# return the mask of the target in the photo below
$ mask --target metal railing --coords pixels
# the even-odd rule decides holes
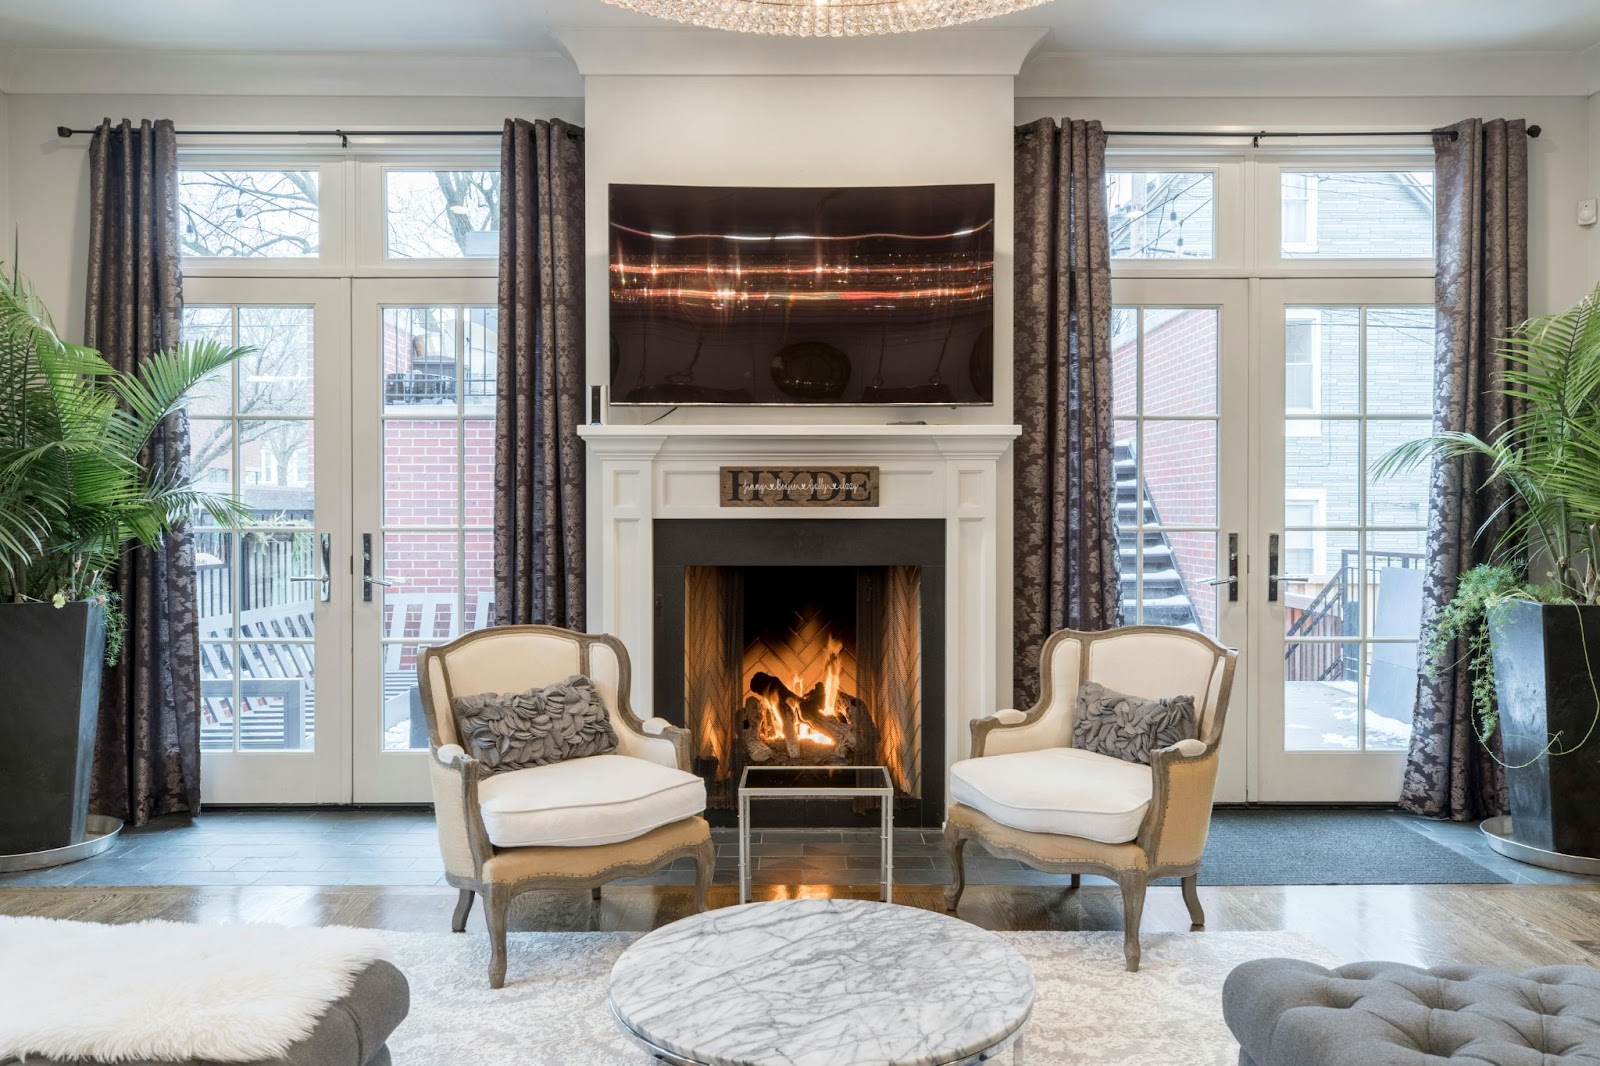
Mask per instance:
[[[452,358],[418,357],[413,359],[409,371],[390,373],[384,377],[384,400],[387,405],[403,404],[455,403],[457,387],[456,361]],[[469,352],[461,378],[461,387],[468,402],[492,400],[496,394],[496,365],[490,353]]]
[[[1423,553],[1398,551],[1367,551],[1365,580],[1360,574],[1359,551],[1341,548],[1339,564],[1333,576],[1293,620],[1286,631],[1286,637],[1358,637],[1361,630],[1362,601],[1369,589],[1375,595],[1380,572],[1393,567],[1416,568],[1422,565]],[[1285,680],[1290,681],[1325,681],[1355,679],[1359,671],[1359,649],[1357,641],[1348,642],[1288,643],[1285,648]]]
[[[237,539],[227,532],[199,529],[194,536],[196,553],[209,558],[196,564],[196,603],[198,616],[203,619],[233,614],[235,595],[240,612],[310,600],[312,585],[291,581],[293,576],[313,573],[312,533],[292,526],[280,532],[253,531],[241,534]],[[274,522],[311,521],[311,513],[273,511],[269,513]]]

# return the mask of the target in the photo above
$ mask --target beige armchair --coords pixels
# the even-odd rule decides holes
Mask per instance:
[[[1205,924],[1195,883],[1208,832],[1222,734],[1237,654],[1197,632],[1157,626],[1132,626],[1093,634],[1065,630],[1052,635],[1041,650],[1041,698],[1030,711],[1006,710],[971,723],[972,757],[953,764],[944,839],[955,877],[945,896],[948,910],[956,909],[965,885],[962,851],[969,840],[979,840],[989,851],[1046,872],[1072,875],[1071,887],[1078,887],[1081,873],[1098,873],[1116,880],[1121,889],[1125,926],[1124,950],[1128,971],[1139,969],[1139,927],[1148,883],[1155,878],[1177,876],[1194,926]],[[1072,747],[1078,690],[1083,682],[1097,682],[1120,693],[1149,699],[1192,694],[1196,703],[1199,737],[1153,752],[1150,767]]]
[[[683,856],[696,862],[695,908],[702,911],[714,863],[703,780],[690,771],[690,733],[661,719],[638,720],[629,702],[631,668],[625,647],[613,636],[584,634],[545,625],[489,627],[423,652],[418,663],[419,685],[430,736],[430,771],[439,841],[448,882],[461,892],[453,919],[453,931],[463,932],[475,896],[483,897],[492,950],[490,984],[502,988],[506,969],[506,923],[510,900],[523,891],[589,887],[598,900],[599,886],[618,877],[644,876]],[[487,692],[519,692],[576,674],[591,678],[607,706],[619,744],[616,752],[490,775],[458,744],[452,697]]]

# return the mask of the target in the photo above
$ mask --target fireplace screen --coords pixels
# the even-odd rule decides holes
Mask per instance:
[[[732,810],[738,777],[745,765],[884,765],[901,796],[921,797],[921,698],[920,567],[746,567],[686,566],[684,706],[697,746],[697,767],[707,781],[711,807]]]

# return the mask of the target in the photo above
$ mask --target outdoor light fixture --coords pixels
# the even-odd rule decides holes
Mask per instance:
[[[867,36],[911,32],[978,21],[1037,6],[1046,0],[605,0],[615,6],[677,22],[721,30],[770,35],[820,37]]]

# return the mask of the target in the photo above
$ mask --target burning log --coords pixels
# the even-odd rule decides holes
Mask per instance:
[[[788,685],[770,674],[758,672],[752,677],[740,720],[740,735],[751,763],[773,765],[850,763],[857,749],[873,751],[873,726],[864,701],[844,693],[833,693],[820,681],[804,694],[794,692]]]

